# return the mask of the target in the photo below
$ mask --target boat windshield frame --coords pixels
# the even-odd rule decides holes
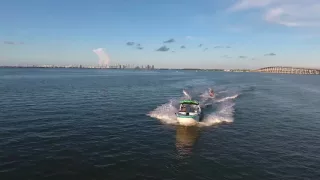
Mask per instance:
[[[181,103],[179,108],[179,112],[201,112],[201,108],[199,104],[197,103]]]

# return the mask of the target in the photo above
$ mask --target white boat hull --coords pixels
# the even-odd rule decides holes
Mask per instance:
[[[199,122],[199,118],[200,120],[199,116],[182,117],[179,117],[178,115],[177,120],[180,125],[187,126],[193,126],[198,124]]]

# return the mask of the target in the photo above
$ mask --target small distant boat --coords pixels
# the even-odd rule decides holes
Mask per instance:
[[[194,100],[181,100],[180,103],[179,111],[180,112],[176,113],[178,123],[181,125],[186,126],[191,126],[195,125],[199,123],[202,117],[202,110],[200,106],[199,102],[198,102]]]

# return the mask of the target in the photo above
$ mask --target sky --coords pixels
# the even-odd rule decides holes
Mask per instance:
[[[287,66],[320,68],[320,0],[163,0],[159,1],[153,0],[63,0],[2,0],[0,8],[0,65],[40,65],[44,64],[61,65],[75,65],[96,66],[102,63],[111,65],[118,64],[152,65],[162,68],[246,68],[254,69],[269,66]]]

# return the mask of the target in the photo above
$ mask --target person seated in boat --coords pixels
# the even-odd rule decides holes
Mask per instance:
[[[187,110],[185,106],[182,106],[180,110],[180,112],[186,112],[186,110]]]

